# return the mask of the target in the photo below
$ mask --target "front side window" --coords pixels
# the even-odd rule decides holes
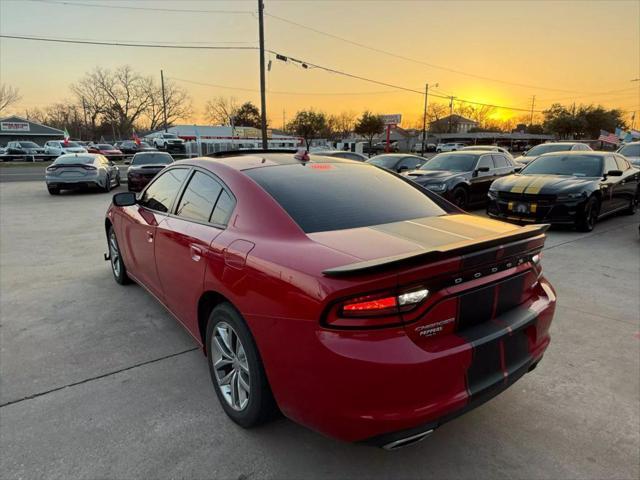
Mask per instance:
[[[510,165],[509,161],[507,159],[504,155],[492,155],[494,164],[496,168],[502,168],[509,167]]]
[[[196,171],[189,182],[182,196],[176,212],[178,216],[197,221],[206,222],[210,220],[214,207],[222,190],[222,186],[210,176],[198,171]]]
[[[184,168],[175,168],[164,172],[156,178],[144,192],[139,202],[143,206],[159,212],[169,212],[172,204],[177,195],[182,184],[187,175],[188,169]]]
[[[480,158],[476,167],[476,169],[483,168],[489,168],[490,170],[494,168],[493,160],[491,155],[485,155]]]

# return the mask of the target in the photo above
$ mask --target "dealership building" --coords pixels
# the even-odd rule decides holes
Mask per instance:
[[[17,141],[31,141],[36,143],[41,146],[46,142],[52,140],[60,140],[64,139],[64,131],[40,124],[18,116],[10,116],[5,118],[0,118],[0,145],[5,147],[8,142]]]

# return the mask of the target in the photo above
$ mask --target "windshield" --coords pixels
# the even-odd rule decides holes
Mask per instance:
[[[70,141],[66,143],[65,143],[61,141],[60,144],[63,148],[74,148],[83,147],[80,145],[76,142]]]
[[[68,164],[92,164],[95,158],[88,156],[82,156],[71,155],[67,156],[62,156],[57,158],[54,162],[55,165]]]
[[[546,153],[564,151],[570,151],[573,145],[569,144],[552,144],[544,144],[538,145],[534,147],[525,153],[524,156],[538,156]]]
[[[452,171],[461,172],[472,171],[476,164],[478,156],[470,154],[456,154],[437,155],[435,156],[420,167],[419,170],[436,171]]]
[[[172,156],[166,153],[146,153],[144,154],[136,154],[133,158],[131,164],[135,165],[168,164],[173,162]]]
[[[622,147],[618,152],[619,153],[625,156],[630,157],[640,157],[640,143],[636,144],[630,144]]]
[[[539,174],[554,175],[561,175],[583,177],[598,177],[602,175],[603,169],[602,165],[603,161],[602,157],[590,155],[555,154],[546,156],[539,157],[524,168],[520,173],[524,175],[535,175]]]
[[[114,148],[114,146],[107,144],[99,144],[97,147],[101,150],[113,150]]]
[[[28,142],[20,142],[21,147],[26,148],[41,148],[36,143],[26,141]]]
[[[177,138],[177,135],[168,133],[165,133],[161,135],[163,136],[161,137],[166,138],[175,138],[173,139]]]
[[[296,164],[246,170],[245,173],[270,194],[301,228],[306,233],[330,231],[371,226],[425,217],[438,216],[447,213],[424,193],[410,183],[376,168],[372,168],[362,163],[337,163],[335,164]]]
[[[381,155],[370,158],[367,162],[375,165],[381,167],[390,169],[394,167],[401,157],[396,156],[392,155]]]

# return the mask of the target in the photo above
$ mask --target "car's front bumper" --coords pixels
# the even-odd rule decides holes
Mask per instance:
[[[530,291],[530,297],[519,306],[459,333],[422,337],[418,332],[419,322],[400,327],[371,330],[326,330],[302,321],[246,317],[261,350],[273,392],[281,409],[286,416],[317,431],[342,440],[382,445],[410,435],[432,429],[489,399],[512,384],[540,360],[549,343],[549,327],[555,308],[555,292],[542,276],[535,281]],[[271,330],[266,336],[290,339],[285,343],[262,345],[260,341],[262,327]]]
[[[538,201],[531,199],[520,201],[507,199],[503,199],[490,195],[487,205],[487,214],[491,217],[502,220],[520,223],[545,223],[570,225],[575,224],[580,215],[584,212],[585,198],[581,198],[565,201]],[[526,205],[526,212],[518,212],[518,204],[522,204]]]

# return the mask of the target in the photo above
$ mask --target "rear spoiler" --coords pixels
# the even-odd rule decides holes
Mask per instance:
[[[372,270],[394,266],[410,261],[436,261],[448,257],[465,254],[505,244],[535,237],[544,234],[551,225],[546,224],[526,225],[514,231],[485,237],[480,240],[468,240],[447,244],[432,250],[415,251],[403,254],[348,264],[323,270],[323,274],[330,276],[337,276],[366,273]]]

